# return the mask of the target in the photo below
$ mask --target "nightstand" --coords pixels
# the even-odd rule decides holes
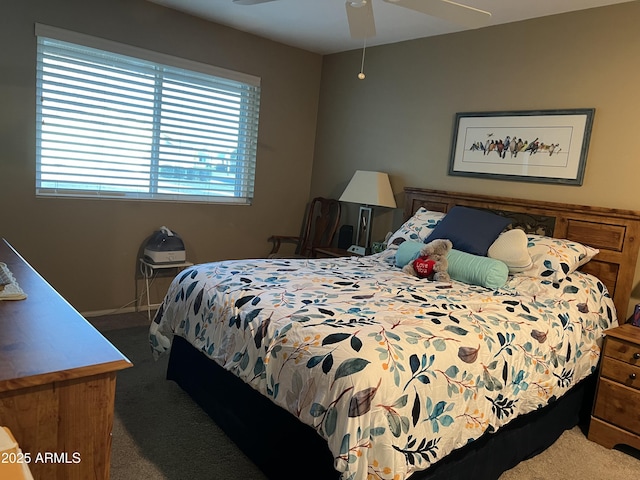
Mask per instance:
[[[625,324],[606,331],[606,335],[602,355],[596,397],[587,438],[607,448],[612,448],[618,444],[624,444],[640,450],[640,327],[636,327],[630,324]]]
[[[330,247],[323,247],[319,248],[315,248],[314,251],[316,258],[337,257],[358,256],[362,256],[355,253],[353,253],[345,249]]]

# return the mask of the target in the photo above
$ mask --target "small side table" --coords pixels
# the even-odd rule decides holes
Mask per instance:
[[[151,308],[158,308],[162,303],[152,304],[150,302],[150,281],[155,275],[157,270],[172,269],[177,269],[181,270],[188,267],[193,266],[193,263],[188,261],[176,263],[170,263],[158,264],[149,262],[143,258],[139,258],[140,266],[140,272],[145,280],[146,296],[146,304],[149,322],[151,323]],[[139,305],[140,308],[145,305]]]

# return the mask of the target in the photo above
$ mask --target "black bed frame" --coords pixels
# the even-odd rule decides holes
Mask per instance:
[[[181,337],[174,336],[166,378],[174,381],[196,401],[240,448],[271,480],[331,480],[340,478],[333,466],[333,457],[325,441],[311,428],[206,357]],[[476,480],[496,480],[500,474],[549,447],[566,430],[580,424],[587,425],[595,389],[596,376],[592,374],[559,399],[542,409],[517,418],[495,433],[487,433],[479,439],[452,453],[427,470],[414,473],[411,478],[426,480],[447,480],[469,478]]]

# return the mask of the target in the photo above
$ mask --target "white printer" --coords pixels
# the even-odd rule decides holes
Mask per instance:
[[[144,250],[144,257],[147,262],[158,264],[181,263],[186,261],[186,253],[183,241],[176,232],[174,232],[165,226],[163,226],[157,231],[155,231],[147,241]]]

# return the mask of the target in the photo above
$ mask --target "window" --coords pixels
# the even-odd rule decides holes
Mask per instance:
[[[260,91],[259,78],[42,25],[35,25],[38,42],[37,66],[36,165],[36,196],[143,199],[173,201],[251,203],[254,186]]]

